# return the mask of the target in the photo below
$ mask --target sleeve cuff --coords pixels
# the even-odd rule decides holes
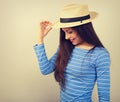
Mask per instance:
[[[37,47],[41,47],[45,45],[43,44],[36,44],[32,47],[36,48]]]

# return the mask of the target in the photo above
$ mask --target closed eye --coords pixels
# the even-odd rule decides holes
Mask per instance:
[[[74,32],[70,31],[69,30],[68,34],[72,34]]]

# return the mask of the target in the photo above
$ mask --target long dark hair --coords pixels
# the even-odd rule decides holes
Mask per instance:
[[[65,35],[64,31],[60,28],[60,42],[58,54],[55,65],[55,72],[54,74],[56,81],[60,83],[60,85],[64,86],[65,84],[65,82],[64,71],[66,67],[71,54],[73,49],[74,49],[74,45],[68,40],[65,39]],[[71,28],[77,31],[82,40],[83,40],[88,43],[94,45],[94,49],[96,47],[104,47],[100,40],[99,39],[95,31],[91,22],[83,25],[72,27]]]

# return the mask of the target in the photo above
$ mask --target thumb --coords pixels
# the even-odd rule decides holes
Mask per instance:
[[[53,28],[51,26],[47,26],[46,29],[46,33],[47,33]]]

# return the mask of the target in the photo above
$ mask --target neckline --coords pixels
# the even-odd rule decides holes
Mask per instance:
[[[96,46],[93,45],[93,47],[92,45],[90,49],[85,48],[87,49],[76,46],[74,47],[79,48],[84,50],[88,50],[88,51],[95,48]]]
[[[75,46],[75,50],[76,49],[87,52],[90,50],[78,47]]]

